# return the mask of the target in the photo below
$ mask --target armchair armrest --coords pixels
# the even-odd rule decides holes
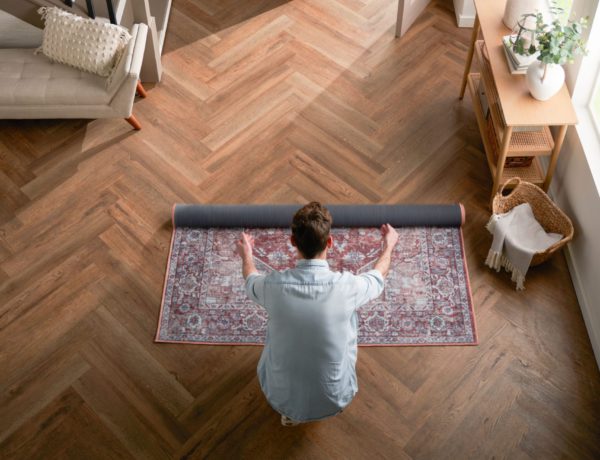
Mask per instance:
[[[133,103],[135,97],[136,89],[144,55],[148,27],[144,24],[135,24],[131,30],[132,37],[125,52],[113,74],[109,84],[108,90],[111,97],[110,105],[117,116],[122,116],[126,118],[131,116]]]
[[[135,24],[134,29],[137,25],[137,32],[132,40],[135,39],[133,50],[129,64],[129,76],[133,77],[137,80],[139,76],[143,60],[147,38],[148,26],[145,24]]]
[[[147,36],[148,27],[144,24],[134,24],[131,30],[132,37],[118,64],[110,78],[107,90],[112,97],[117,92],[126,79],[133,79],[137,84],[143,60]]]

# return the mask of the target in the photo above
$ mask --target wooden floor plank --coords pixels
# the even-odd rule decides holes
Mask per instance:
[[[27,424],[0,444],[3,458],[10,459],[67,459],[84,457],[89,460],[123,459],[130,460],[134,458],[104,424],[98,416],[72,388],[68,388],[65,392],[50,403]]]
[[[134,458],[157,459],[164,459],[171,458],[172,451],[169,447],[152,429],[148,427],[135,410],[112,386],[110,380],[105,379],[100,373],[92,369],[72,385],[77,393],[92,409],[116,438],[123,444]]]

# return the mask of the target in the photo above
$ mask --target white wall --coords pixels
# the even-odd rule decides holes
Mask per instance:
[[[600,198],[582,147],[575,129],[570,129],[567,135],[550,190],[552,196],[561,209],[572,219],[575,231],[574,238],[569,245],[566,253],[573,282],[598,364],[600,368]]]
[[[566,254],[574,285],[599,367],[600,367],[600,196],[599,192],[600,182],[594,179],[600,172],[595,170],[598,165],[587,158],[582,146],[583,140],[575,128],[569,128],[552,183],[550,192],[557,203],[573,221],[575,232],[573,241],[570,243]],[[565,66],[569,91],[573,94],[574,87],[578,93],[582,75],[580,61],[574,64]],[[599,0],[574,0],[572,11],[578,16],[589,15],[592,19],[598,7]],[[594,36],[587,42],[591,52],[598,51],[597,37],[600,33],[600,14],[593,30]],[[588,155],[600,155],[600,151],[591,151]],[[578,105],[577,97],[573,97],[577,108],[581,109]],[[589,164],[594,164],[594,174]],[[578,109],[581,126],[583,121]],[[591,125],[585,129],[594,129]]]
[[[475,8],[473,0],[454,0],[454,6],[457,23],[458,27],[473,27],[475,18]]]
[[[0,9],[0,48],[37,48],[42,43],[42,31],[34,26]]]

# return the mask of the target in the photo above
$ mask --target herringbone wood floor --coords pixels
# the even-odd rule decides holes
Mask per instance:
[[[134,109],[144,128],[136,133],[122,120],[0,122],[0,457],[28,459],[197,458],[598,458],[600,454],[600,378],[563,256],[529,272],[526,292],[515,292],[506,274],[491,273],[482,263],[491,241],[484,228],[491,183],[469,100],[457,99],[470,30],[456,29],[450,0],[434,1],[404,38],[394,40],[395,0],[198,1],[174,0],[164,58],[165,76]],[[358,367],[360,393],[345,412],[333,420],[285,429],[260,393],[255,373],[260,348],[153,344],[170,235],[170,207],[175,202],[230,203],[304,202],[310,199],[341,203],[464,202],[468,214],[465,236],[480,339],[479,347],[389,348],[360,349]]]

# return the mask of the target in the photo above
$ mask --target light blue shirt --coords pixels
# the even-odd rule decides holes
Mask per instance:
[[[263,306],[268,312],[268,320],[266,342],[257,368],[260,385],[268,401],[276,411],[296,421],[306,421],[322,419],[336,414],[351,402],[358,389],[355,367],[357,355],[357,308],[380,295],[384,287],[384,279],[379,271],[374,270],[358,275],[347,272],[332,272],[324,259],[302,259],[297,262],[296,268],[265,275],[254,273],[246,279],[246,291],[250,299]]]

